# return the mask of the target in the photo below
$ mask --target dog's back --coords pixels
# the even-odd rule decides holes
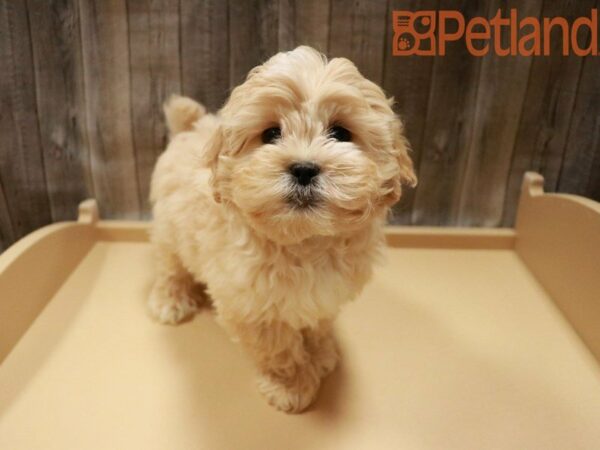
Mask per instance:
[[[207,114],[204,106],[186,97],[173,96],[164,104],[164,111],[169,131],[170,142],[165,151],[159,158],[153,173],[150,194],[150,199],[153,206],[164,196],[175,194],[179,188],[185,185],[189,185],[190,177],[198,176],[198,171],[206,171],[207,177],[209,172],[202,164],[202,152],[206,143],[218,125],[218,118],[212,114]]]
[[[154,218],[151,230],[151,238],[155,245],[172,247],[173,252],[184,258],[189,251],[183,243],[191,241],[193,235],[200,229],[207,226],[213,220],[219,220],[219,216],[209,184],[211,172],[204,164],[203,155],[205,145],[218,126],[218,117],[212,114],[207,114],[204,107],[191,99],[180,97],[172,97],[165,105],[164,109],[171,140],[166,149],[158,159],[152,176],[150,194]]]

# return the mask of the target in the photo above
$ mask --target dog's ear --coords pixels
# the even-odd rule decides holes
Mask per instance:
[[[361,89],[373,111],[377,112],[386,124],[388,136],[388,152],[392,157],[385,171],[386,177],[383,187],[384,193],[381,200],[387,206],[391,206],[399,200],[402,192],[402,185],[413,187],[417,185],[417,180],[412,161],[409,155],[410,145],[404,134],[404,126],[399,116],[394,113],[393,106],[395,102],[394,97],[388,98],[379,86],[363,78]]]
[[[400,182],[411,187],[415,187],[417,184],[417,177],[414,170],[414,166],[412,160],[409,155],[410,145],[404,134],[403,125],[400,119],[396,116],[393,123],[394,149],[397,153],[397,156],[400,169]]]
[[[391,206],[397,202],[400,198],[402,190],[402,184],[414,188],[417,184],[417,177],[415,173],[413,163],[409,155],[410,149],[409,143],[404,134],[402,121],[395,114],[391,122],[391,129],[393,144],[392,151],[396,159],[397,165],[397,174],[392,181],[392,189],[384,198],[385,204]]]
[[[224,140],[224,135],[222,125],[219,125],[215,130],[210,138],[205,145],[205,146],[202,158],[205,166],[211,169],[212,174],[210,180],[210,185],[212,189],[214,199],[218,204],[222,200],[220,188],[221,183],[219,171],[219,157],[223,149],[225,143]]]

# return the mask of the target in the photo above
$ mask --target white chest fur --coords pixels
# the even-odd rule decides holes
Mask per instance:
[[[296,328],[316,325],[320,320],[334,318],[342,304],[353,299],[360,291],[370,277],[374,260],[382,243],[382,235],[377,224],[350,237],[315,237],[294,246],[282,247],[250,232],[240,234],[238,227],[236,238],[222,243],[220,248],[212,247],[209,252],[213,257],[206,261],[201,254],[194,255],[195,262],[193,266],[199,268],[194,274],[207,285],[220,317],[229,321],[255,322],[276,320],[283,321]]]

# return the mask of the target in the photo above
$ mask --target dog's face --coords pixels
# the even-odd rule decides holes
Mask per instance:
[[[402,134],[402,126],[379,87],[362,77],[354,65],[346,59],[336,58],[328,62],[316,51],[307,47],[300,47],[291,52],[277,54],[264,64],[252,70],[244,83],[235,89],[220,114],[223,123],[206,148],[206,158],[213,171],[212,182],[215,198],[240,211],[249,225],[273,240],[283,244],[296,243],[315,235],[334,235],[352,232],[381,217],[400,196],[402,183],[415,184],[416,180],[407,151],[407,143]]]

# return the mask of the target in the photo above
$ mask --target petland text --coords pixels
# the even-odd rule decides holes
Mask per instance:
[[[393,46],[393,55],[398,56],[418,55],[425,56],[445,55],[448,42],[464,39],[467,50],[471,54],[478,57],[485,56],[491,51],[500,56],[518,55],[527,56],[549,55],[552,50],[552,39],[560,39],[562,55],[573,54],[579,56],[598,55],[598,9],[591,9],[590,15],[575,19],[571,24],[563,17],[544,18],[530,17],[519,17],[516,9],[510,9],[508,17],[503,17],[500,8],[493,18],[474,17],[467,21],[461,12],[453,10],[427,11],[394,11],[392,16],[394,33]]]

